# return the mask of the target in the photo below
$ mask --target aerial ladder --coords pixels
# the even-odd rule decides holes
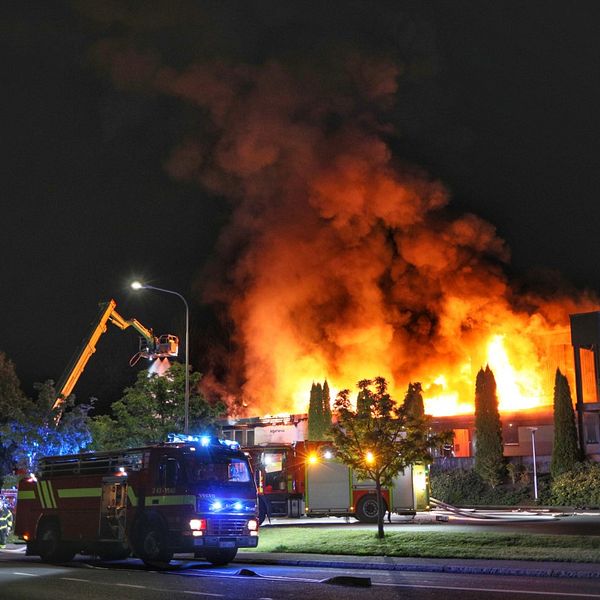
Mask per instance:
[[[128,320],[122,317],[116,310],[116,302],[112,299],[107,302],[101,303],[98,318],[94,322],[91,330],[65,371],[57,387],[57,397],[53,405],[52,410],[60,409],[71,393],[84,370],[89,360],[96,350],[96,345],[99,339],[106,331],[109,322],[122,330],[132,327],[140,334],[140,341],[139,350],[130,361],[130,365],[134,366],[140,358],[154,359],[176,357],[178,353],[179,338],[171,333],[155,337],[152,330],[147,328],[134,318]]]

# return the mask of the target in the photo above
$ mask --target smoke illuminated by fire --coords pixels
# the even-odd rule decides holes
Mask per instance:
[[[238,249],[226,277],[208,290],[208,298],[228,303],[242,357],[245,381],[240,391],[250,413],[305,412],[312,381],[328,379],[332,389],[353,388],[359,379],[385,376],[399,400],[410,381],[422,382],[428,413],[440,415],[472,412],[476,371],[488,363],[496,375],[501,410],[528,408],[551,404],[552,377],[557,364],[550,366],[544,340],[552,333],[564,329],[572,303],[558,300],[548,306],[542,298],[528,297],[527,309],[519,309],[500,265],[507,257],[506,247],[490,224],[471,214],[451,218],[443,210],[449,199],[443,186],[415,168],[394,164],[390,151],[368,115],[396,93],[398,72],[390,65],[381,65],[353,91],[364,111],[329,133],[324,122],[334,100],[320,98],[313,88],[295,80],[278,64],[259,67],[195,66],[183,73],[163,73],[161,83],[169,91],[209,109],[218,134],[209,158],[196,140],[188,140],[172,157],[168,167],[174,175],[198,178],[204,186],[237,200],[233,219],[222,238],[223,249]]]
[[[509,252],[492,225],[472,214],[454,215],[448,212],[449,194],[443,185],[421,170],[396,160],[388,142],[398,133],[388,121],[388,113],[402,93],[403,69],[390,59],[333,52],[317,65],[302,64],[302,60],[266,60],[257,65],[206,59],[178,68],[164,66],[155,56],[137,54],[128,46],[106,43],[100,51],[120,85],[134,73],[144,83],[197,109],[200,129],[184,139],[165,165],[174,178],[194,181],[233,205],[232,219],[222,232],[218,249],[219,259],[203,291],[205,301],[224,304],[235,329],[233,340],[237,352],[221,389],[242,398],[250,415],[306,411],[312,382],[327,379],[333,393],[366,378],[386,376],[395,398],[402,399],[409,382],[422,382],[427,413],[438,415],[472,413],[476,371],[489,364],[496,377],[501,411],[550,405],[555,368],[569,369],[557,347],[567,344],[568,313],[595,308],[593,299],[560,296],[517,295],[503,271]]]

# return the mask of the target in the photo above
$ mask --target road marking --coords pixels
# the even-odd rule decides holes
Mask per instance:
[[[515,589],[481,588],[469,587],[447,586],[430,585],[408,584],[384,583],[377,583],[373,582],[372,586],[402,587],[406,588],[427,589],[452,590],[461,591],[471,591],[501,593],[538,595],[555,597],[559,596],[589,598],[600,598],[600,594],[581,593],[554,591],[543,591]]]
[[[60,578],[60,579],[68,581],[82,582],[91,583],[91,581],[89,580],[77,578],[63,577]]]
[[[11,574],[15,575],[28,576],[32,577],[36,577],[40,576],[38,574],[22,572],[14,572]]]
[[[179,593],[182,593],[194,595],[208,596],[215,597],[223,597],[223,595],[221,594],[211,593],[205,592],[191,591],[185,590]]]
[[[146,589],[146,586],[140,585],[131,584],[119,583],[115,583],[117,584],[112,584],[121,587],[133,588],[140,589]]]

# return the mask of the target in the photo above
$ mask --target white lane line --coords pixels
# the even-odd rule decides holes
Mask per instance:
[[[11,574],[16,575],[27,576],[32,577],[36,577],[40,576],[38,574],[22,572],[14,572]]]
[[[223,597],[223,595],[221,594],[193,591],[185,590],[181,592],[178,593],[181,593],[193,595],[205,596],[218,597]]]
[[[70,581],[81,582],[91,583],[91,581],[89,580],[77,578],[63,577],[59,578],[62,580]]]
[[[428,589],[467,591],[472,591],[492,593],[499,593],[522,594],[536,595],[557,597],[559,596],[589,598],[600,598],[600,594],[581,593],[554,591],[542,591],[519,589],[478,588],[474,587],[443,586],[431,585],[407,584],[385,583],[373,583],[373,586],[401,587],[405,588]]]
[[[140,585],[131,584],[121,583],[115,583],[117,584],[113,584],[113,585],[121,587],[133,588],[140,589],[147,589],[146,586]]]

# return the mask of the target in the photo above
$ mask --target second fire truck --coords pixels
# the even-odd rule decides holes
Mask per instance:
[[[27,554],[41,556],[42,560],[50,562],[68,561],[78,552],[97,555],[105,559],[124,559],[132,553],[151,566],[170,562],[174,553],[192,553],[217,565],[228,564],[241,547],[256,547],[258,543],[257,492],[248,458],[235,442],[208,437],[171,436],[171,442],[124,450],[49,457],[41,459],[37,473],[19,483],[15,534],[27,542]]]
[[[354,517],[362,522],[371,523],[377,522],[378,506],[374,480],[360,480],[353,471],[336,458],[335,448],[328,442],[301,441],[281,444],[271,443],[243,448],[251,458],[259,492],[260,523],[267,517],[337,516]],[[424,465],[413,465],[394,478],[392,486],[384,488],[383,493],[385,510],[395,514],[414,515],[417,510],[429,509],[429,483],[428,468]]]

